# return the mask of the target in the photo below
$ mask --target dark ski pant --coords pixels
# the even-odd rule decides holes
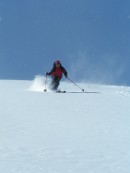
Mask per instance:
[[[58,87],[60,83],[61,78],[57,77],[52,77],[51,86],[52,91],[53,90],[57,90]]]

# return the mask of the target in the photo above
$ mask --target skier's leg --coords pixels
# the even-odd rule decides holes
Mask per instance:
[[[55,80],[53,78],[50,85],[50,87],[53,91],[55,87]]]
[[[57,91],[59,84],[60,86],[60,79],[62,78],[57,78],[56,82],[55,83],[55,88]]]
[[[52,90],[56,90],[56,79],[58,78],[54,77],[53,76],[51,83],[51,88]]]
[[[57,90],[58,87],[60,83],[61,78],[56,78],[55,76],[52,80],[51,85],[51,89],[53,90]]]

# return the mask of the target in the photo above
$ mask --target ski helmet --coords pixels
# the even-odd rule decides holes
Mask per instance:
[[[56,61],[55,62],[55,66],[57,64],[61,64],[59,60],[58,60]]]

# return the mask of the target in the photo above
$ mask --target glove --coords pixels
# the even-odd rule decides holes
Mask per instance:
[[[46,77],[48,75],[50,74],[47,72],[45,72]]]

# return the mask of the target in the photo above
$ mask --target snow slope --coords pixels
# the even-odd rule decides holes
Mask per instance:
[[[65,81],[61,83],[60,88],[69,91],[68,93],[54,93],[50,91],[46,93],[42,92],[44,88],[44,78],[39,76],[33,81],[18,81],[0,80],[0,173],[129,173],[130,171],[130,87],[112,86],[99,85],[95,84],[80,83],[79,85],[87,91],[87,93],[83,93],[75,86],[71,83]]]

